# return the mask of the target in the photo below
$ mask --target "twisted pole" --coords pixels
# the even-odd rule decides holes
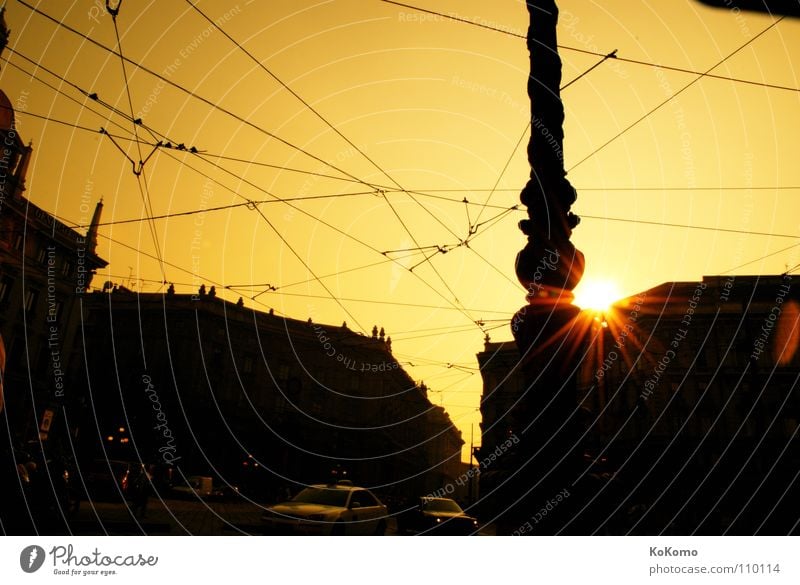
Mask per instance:
[[[527,237],[527,244],[517,255],[515,267],[518,280],[526,288],[529,307],[525,307],[515,316],[512,329],[520,350],[525,355],[529,354],[536,339],[541,337],[541,324],[537,318],[539,313],[557,310],[572,300],[572,291],[582,277],[585,263],[584,256],[570,241],[572,230],[579,224],[579,218],[570,210],[578,195],[566,177],[563,154],[564,134],[564,108],[560,96],[561,74],[561,62],[557,49],[557,32],[558,11],[555,0],[528,0],[526,4],[530,17],[527,41],[530,58],[530,72],[527,89],[531,104],[531,134],[527,152],[531,170],[529,180],[521,192],[520,200],[527,208],[528,219],[520,221],[519,228]]]
[[[531,169],[530,177],[520,195],[521,202],[527,207],[528,218],[518,224],[528,241],[516,258],[516,275],[526,290],[527,303],[515,314],[511,326],[521,356],[520,367],[524,384],[523,392],[508,413],[504,426],[512,436],[520,438],[518,445],[504,457],[491,481],[497,489],[493,503],[500,533],[515,534],[550,495],[557,492],[574,476],[577,396],[574,370],[575,340],[571,334],[580,310],[572,304],[573,291],[584,271],[584,256],[569,240],[580,219],[570,211],[577,194],[566,177],[563,155],[564,131],[564,108],[560,97],[561,61],[557,51],[558,10],[554,0],[527,0],[526,5],[530,15],[527,43],[530,54],[530,72],[527,88],[531,103],[531,134],[527,152]],[[539,523],[534,532],[543,534],[555,531],[554,525]],[[555,513],[547,522],[556,522]]]

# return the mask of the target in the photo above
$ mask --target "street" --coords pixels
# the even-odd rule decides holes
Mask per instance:
[[[239,500],[218,502],[212,501],[150,498],[144,519],[136,519],[130,508],[120,503],[82,501],[70,524],[73,535],[150,535],[173,536],[188,535],[215,536],[262,535],[261,516],[263,509],[260,505]],[[386,535],[397,535],[397,524],[394,518],[388,518]]]

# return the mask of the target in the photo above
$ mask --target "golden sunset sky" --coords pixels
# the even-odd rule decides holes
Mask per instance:
[[[11,36],[0,70],[0,85],[16,108],[18,133],[35,147],[26,194],[36,204],[72,224],[86,225],[96,200],[103,196],[105,223],[207,209],[206,213],[103,226],[99,254],[111,264],[95,281],[97,288],[108,280],[146,292],[163,291],[162,279],[186,293],[216,283],[219,296],[298,319],[347,326],[367,334],[376,323],[392,337],[395,356],[413,377],[428,384],[432,402],[445,406],[469,445],[471,425],[479,442],[481,380],[475,357],[488,333],[493,341],[510,339],[509,318],[524,302],[524,291],[514,277],[513,258],[526,241],[516,225],[525,212],[513,209],[529,171],[525,155],[529,109],[525,88],[529,64],[524,39],[529,15],[520,0],[409,0],[409,4],[481,24],[477,26],[377,0],[197,2],[197,6],[240,46],[184,1],[123,2],[117,19],[131,102],[119,58],[64,28],[64,24],[110,48],[118,49],[113,20],[100,1],[36,3],[55,23],[15,0],[5,7]],[[584,218],[572,239],[587,257],[585,283],[609,281],[625,296],[670,280],[696,280],[708,274],[773,274],[796,268],[800,254],[800,21],[710,8],[689,0],[562,0],[559,34],[565,84],[593,67],[610,51],[627,60],[607,60],[565,90],[565,161],[579,198],[573,210]],[[138,181],[123,151],[136,162],[154,149],[132,141],[131,109],[156,135],[201,152],[156,149]],[[140,126],[139,139],[152,145],[155,136]],[[140,185],[146,182],[151,210],[146,212]],[[216,210],[251,200],[265,203]],[[95,92],[108,107],[85,96]],[[101,126],[119,138],[100,135]]]

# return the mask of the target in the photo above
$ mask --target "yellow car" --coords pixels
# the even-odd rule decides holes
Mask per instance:
[[[388,514],[387,508],[367,489],[354,486],[350,481],[341,481],[333,484],[318,484],[307,487],[290,500],[267,508],[262,517],[265,534],[332,535],[384,535],[386,531]]]

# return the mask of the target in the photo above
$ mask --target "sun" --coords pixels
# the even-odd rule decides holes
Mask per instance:
[[[621,298],[621,293],[617,283],[609,280],[593,279],[589,279],[581,282],[574,291],[575,298],[572,303],[584,310],[589,310],[602,313],[609,311],[612,305]]]

